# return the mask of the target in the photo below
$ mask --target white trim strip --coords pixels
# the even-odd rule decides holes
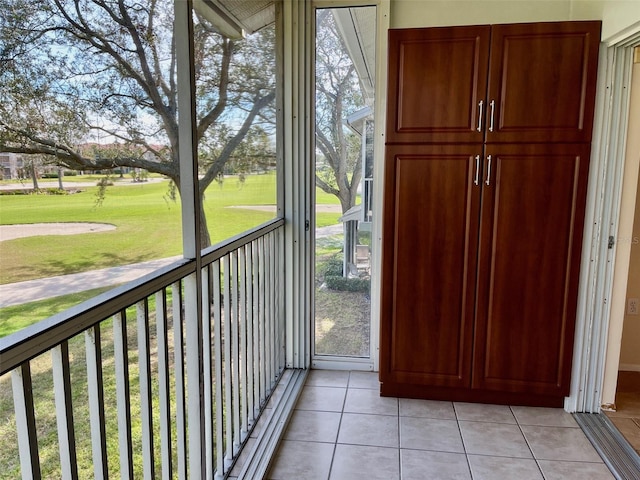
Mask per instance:
[[[11,374],[14,405],[22,479],[25,480],[40,480],[41,476],[38,449],[37,436],[36,430],[30,366],[28,362],[24,362],[21,366],[14,369]]]
[[[155,477],[155,469],[153,441],[153,413],[151,379],[149,324],[148,301],[145,299],[136,304],[137,322],[139,381],[140,399],[140,406],[142,437],[143,474],[145,480],[153,480]]]
[[[51,350],[54,391],[58,439],[62,479],[66,479],[73,480],[78,478],[72,403],[70,371],[68,342],[66,340]]]
[[[122,480],[126,480],[133,477],[131,423],[128,366],[127,335],[125,311],[123,311],[113,317],[113,332],[115,373],[116,381],[116,398],[118,425],[119,450],[120,464],[120,475]]]
[[[100,332],[100,323],[84,332],[85,340],[89,413],[91,436],[94,480],[106,480],[108,476],[108,467],[106,445],[106,435],[103,386],[101,337]]]
[[[169,382],[169,353],[167,331],[167,318],[166,289],[163,289],[155,294],[155,301],[156,307],[155,311],[156,321],[157,348],[158,362],[158,394],[160,418],[159,422],[161,442],[161,478],[164,480],[170,480],[172,475],[171,432],[170,391]]]
[[[284,389],[282,395],[274,406],[273,410],[264,427],[261,431],[249,456],[249,460],[244,465],[237,480],[251,480],[265,477],[278,445],[279,440],[285,429],[305,382],[308,370],[295,370],[289,370],[290,374],[286,381],[283,377]]]

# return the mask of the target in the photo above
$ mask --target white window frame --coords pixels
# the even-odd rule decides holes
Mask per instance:
[[[387,66],[387,33],[389,28],[390,8],[390,0],[313,0],[309,22],[313,27],[309,53],[315,66],[315,17],[317,9],[376,6],[376,63],[374,109],[374,157],[373,206],[371,272],[371,304],[369,357],[353,357],[333,355],[314,355],[315,340],[311,334],[312,367],[316,369],[377,371],[379,367],[381,262],[382,234],[382,204],[384,180],[384,130],[386,114]],[[312,206],[315,206],[315,154],[315,136],[312,129],[308,138],[312,139],[312,155],[308,156],[310,176],[308,186],[312,196]],[[315,325],[315,303],[314,292],[310,291],[310,326],[312,333]],[[315,91],[314,79],[316,75],[311,75],[308,80],[311,91]],[[311,250],[312,261],[315,261],[315,236],[313,236]],[[315,209],[311,208],[312,225],[315,225]],[[312,108],[315,103],[312,97]],[[314,110],[311,119],[315,118]],[[315,128],[314,122],[310,127]]]
[[[572,378],[570,396],[565,399],[565,410],[573,412],[599,413],[601,409],[608,349],[620,342],[620,338],[609,338],[613,291],[613,280],[616,256],[616,246],[608,248],[608,237],[617,238],[622,191],[628,121],[633,47],[640,45],[640,24],[636,30],[601,46],[600,53],[597,94],[584,234],[577,316],[572,368]]]

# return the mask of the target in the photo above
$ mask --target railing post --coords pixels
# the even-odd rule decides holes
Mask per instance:
[[[29,363],[25,362],[19,367],[12,371],[12,383],[20,459],[21,471],[23,480],[39,480],[41,477],[34,409],[31,376]]]
[[[51,350],[57,424],[62,478],[72,480],[76,480],[78,476],[75,439],[74,429],[70,373],[68,341],[65,341]]]
[[[175,24],[175,38],[177,62],[178,124],[180,179],[180,190],[182,211],[183,257],[195,260],[195,272],[184,279],[185,307],[187,401],[188,441],[189,478],[200,479],[205,478],[206,467],[203,393],[202,348],[202,283],[201,272],[202,262],[200,241],[202,228],[200,224],[201,210],[198,174],[197,149],[197,128],[195,92],[194,30],[191,0],[174,0]]]
[[[95,480],[105,480],[109,479],[108,470],[106,436],[103,379],[102,368],[102,356],[100,326],[99,324],[85,331],[85,341],[89,405],[92,443],[92,456],[94,467],[94,474]]]

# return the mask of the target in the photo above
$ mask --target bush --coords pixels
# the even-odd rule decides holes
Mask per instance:
[[[343,262],[341,258],[334,257],[327,260],[320,268],[319,273],[326,277],[327,276],[337,276],[341,277],[343,274]]]
[[[370,279],[351,278],[347,278],[340,276],[327,275],[324,279],[326,286],[331,290],[355,292],[363,292],[368,293],[370,290]]]

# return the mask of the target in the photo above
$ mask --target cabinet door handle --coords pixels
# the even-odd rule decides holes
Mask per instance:
[[[488,155],[487,160],[487,175],[486,180],[485,182],[487,186],[490,186],[491,172],[492,155]]]
[[[490,120],[489,131],[492,132],[493,132],[494,126],[494,116],[495,104],[495,100],[491,100],[490,105],[491,110],[490,115]]]
[[[480,159],[480,155],[476,155],[475,160],[476,160],[476,164],[474,181],[474,185],[479,185],[479,179]]]
[[[478,105],[479,109],[478,124],[477,131],[480,132],[482,131],[483,108],[483,100],[481,100]]]

